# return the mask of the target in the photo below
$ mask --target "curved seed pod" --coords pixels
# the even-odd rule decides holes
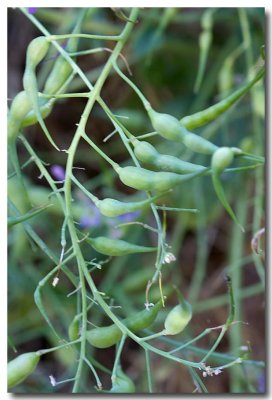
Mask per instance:
[[[158,152],[154,146],[147,142],[143,141],[133,140],[132,142],[134,146],[134,152],[138,160],[155,166],[161,170],[169,172],[173,172],[181,174],[207,170],[207,168],[201,165],[195,164],[181,160],[179,158],[169,155],[165,155]]]
[[[17,357],[8,363],[7,371],[8,383],[8,389],[10,389],[17,385],[26,379],[35,369],[41,357],[35,352],[28,352],[30,353],[25,353]]]
[[[32,108],[31,103],[27,94],[25,91],[21,91],[14,98],[9,111],[8,116],[8,142],[15,140],[19,133],[22,121],[24,118]]]
[[[233,93],[223,100],[219,102],[208,108],[196,113],[189,116],[183,117],[180,121],[183,126],[188,129],[194,129],[198,127],[202,126],[212,121],[226,111],[233,105],[245,94],[251,89],[251,87],[263,77],[265,73],[265,69],[261,68],[260,70],[252,80],[244,84],[238,89]]]
[[[26,66],[23,78],[23,85],[26,92],[30,100],[34,112],[35,112],[38,121],[48,139],[53,146],[58,150],[59,150],[52,138],[46,127],[40,110],[38,94],[38,87],[36,75],[35,71],[38,64],[45,56],[49,48],[50,44],[46,37],[39,37],[31,41],[29,45],[27,50],[26,61]]]
[[[110,393],[135,393],[136,389],[134,383],[129,376],[124,373],[121,368],[122,367],[118,367],[116,372],[116,376],[113,383],[112,382],[112,387],[110,391]]]
[[[235,214],[227,200],[220,178],[221,175],[225,168],[229,166],[233,159],[234,155],[234,151],[230,148],[225,147],[221,147],[213,154],[211,162],[212,170],[212,180],[215,191],[219,200],[225,209],[234,221],[238,224],[242,231],[244,231],[244,229],[240,224]]]
[[[72,73],[73,69],[64,57],[61,54],[57,59],[45,83],[43,91],[46,94],[56,94],[61,88]],[[66,50],[69,52],[74,52],[77,50],[79,38],[75,37],[71,37],[67,43]],[[86,11],[80,14],[80,16],[76,25],[72,32],[74,34],[79,33]]]
[[[184,139],[184,144],[191,150],[198,153],[205,154],[209,155],[214,153],[218,148],[219,147],[215,145],[211,142],[193,133],[188,133]]]
[[[96,238],[89,238],[85,240],[90,243],[93,248],[98,252],[105,255],[112,256],[120,256],[130,254],[139,253],[143,253],[156,251],[157,247],[148,247],[136,245],[122,240],[116,239],[110,239],[106,237],[101,236]]]
[[[160,197],[164,195],[164,193],[156,196],[154,196],[144,200],[135,202],[122,202],[114,199],[108,198],[101,200],[99,200],[95,201],[95,204],[103,215],[109,217],[114,217],[118,216],[134,211],[141,210],[148,206],[153,202]]]
[[[41,36],[32,40],[29,45],[27,49],[26,60],[27,65],[32,68],[35,69],[36,67],[41,61],[44,58],[48,51],[50,44],[48,40],[45,36]]]
[[[50,74],[47,79],[44,87],[43,92],[48,95],[57,93],[59,89],[60,89],[71,74],[73,70],[73,69],[69,63],[61,56],[59,56],[59,57],[56,61],[54,66],[50,73]]]
[[[160,135],[166,139],[176,141],[183,141],[188,132],[181,124],[178,119],[170,115],[162,113],[158,113],[151,108],[147,110],[153,127],[158,133]]]
[[[126,185],[135,189],[140,190],[151,190],[166,191],[172,188],[178,184],[192,179],[204,173],[203,171],[198,172],[190,174],[181,175],[169,172],[157,172],[151,171],[143,168],[137,167],[129,166],[124,168],[120,167],[116,168],[116,172],[117,172],[121,181]]]
[[[102,327],[97,328],[87,331],[86,336],[89,343],[93,346],[97,348],[107,348],[112,346],[118,342],[122,336],[122,332],[115,324],[111,324],[113,325]],[[135,332],[142,330],[150,326],[155,320],[162,306],[162,301],[160,300],[151,308],[143,310],[131,317],[122,320],[122,322],[130,331]]]
[[[185,300],[184,299],[182,303],[177,305],[171,310],[167,316],[164,324],[165,328],[164,333],[166,335],[175,335],[183,331],[190,321],[192,317],[192,308],[190,304]]]

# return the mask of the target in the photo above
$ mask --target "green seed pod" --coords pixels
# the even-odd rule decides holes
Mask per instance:
[[[178,119],[170,115],[162,113],[159,113],[150,108],[151,109],[147,110],[153,127],[157,132],[160,135],[166,139],[176,141],[183,141],[188,132],[186,130],[181,124]]]
[[[8,139],[9,143],[16,139],[17,135],[18,136],[22,121],[26,115],[30,112],[32,108],[31,103],[28,96],[25,91],[20,91],[15,97],[12,102],[11,107],[8,114]]]
[[[105,255],[112,256],[120,256],[130,254],[139,253],[143,253],[156,251],[157,247],[148,247],[136,245],[122,240],[116,239],[110,239],[106,237],[101,236],[96,238],[89,238],[85,240],[90,243],[93,248],[98,252]]]
[[[176,305],[169,313],[166,318],[164,325],[165,327],[164,334],[169,335],[175,335],[183,331],[192,318],[192,309],[191,304],[184,300],[181,304]]]
[[[26,58],[26,62],[28,66],[30,66],[35,69],[36,67],[45,56],[47,54],[50,44],[50,43],[45,36],[41,36],[32,40],[29,45],[27,49]]]
[[[132,141],[134,148],[134,152],[138,160],[143,161],[141,162],[153,164],[156,160],[159,155],[159,153],[154,146],[153,146],[149,143],[145,141],[134,140]]]
[[[55,101],[55,99],[50,99],[49,101],[45,101],[45,99],[39,99],[41,98],[38,99],[39,109],[40,113],[43,119],[47,117],[51,112]],[[32,108],[25,116],[22,121],[21,126],[24,127],[31,126],[37,123],[38,122],[38,118]]]
[[[219,147],[215,145],[209,141],[193,133],[188,133],[184,139],[184,144],[191,150],[198,153],[205,154],[209,155],[214,153],[218,148]]]
[[[95,204],[103,215],[109,217],[114,217],[118,216],[134,211],[141,210],[148,206],[157,199],[163,195],[164,194],[159,194],[159,195],[151,197],[147,199],[141,201],[135,202],[122,202],[114,199],[108,198],[101,200],[96,199]]]
[[[115,324],[111,324],[113,325],[102,327],[97,328],[87,331],[86,336],[89,343],[93,346],[97,348],[107,348],[112,346],[116,344],[122,337],[122,332]],[[130,331],[135,332],[142,330],[150,326],[155,320],[162,306],[162,302],[161,300],[151,308],[143,310],[131,317],[122,320],[122,322]]]
[[[203,110],[191,115],[183,117],[179,122],[187,129],[194,129],[201,126],[205,125],[210,122],[214,120],[225,112],[241,98],[245,94],[251,89],[251,87],[263,77],[265,73],[265,69],[262,67],[253,79],[247,83],[243,84],[240,88],[224,99],[217,103]]]
[[[70,64],[61,56],[59,56],[59,57],[56,61],[54,66],[49,75],[46,81],[43,92],[46,94],[54,94],[58,92],[68,78],[72,72],[73,70]]]
[[[68,330],[68,334],[70,341],[74,341],[78,339],[80,335],[80,317],[77,315],[76,315],[69,326]]]
[[[234,155],[232,149],[227,147],[219,147],[214,153],[212,157],[211,164],[212,170],[217,172],[221,172],[230,165],[233,160]]]
[[[126,185],[135,189],[140,190],[148,190],[166,191],[172,188],[178,184],[192,179],[204,173],[202,171],[190,174],[181,175],[169,172],[157,172],[151,171],[143,168],[130,166],[122,168],[120,167],[116,168],[116,172],[117,172],[121,181]]]
[[[8,379],[8,389],[10,389],[17,385],[26,379],[35,369],[41,357],[35,352],[30,352],[21,355],[17,357],[8,363],[7,371]]]
[[[26,62],[26,66],[25,71],[23,77],[23,85],[31,103],[34,112],[40,125],[51,144],[58,150],[59,149],[54,142],[49,132],[46,127],[41,113],[39,100],[38,93],[38,85],[35,71],[38,64],[43,58],[46,54],[50,45],[50,44],[45,37],[40,37],[33,40],[29,45],[27,51]]]
[[[208,168],[201,165],[195,164],[181,160],[176,157],[169,155],[165,155],[158,152],[154,146],[149,143],[144,141],[137,141],[133,141],[134,148],[134,152],[138,160],[145,163],[148,163],[155,166],[159,169],[163,171],[172,172],[180,174],[189,173],[200,171],[203,171]]]
[[[203,172],[207,170],[208,168],[204,166],[197,164],[195,164],[181,160],[176,157],[169,155],[159,155],[159,156],[156,161],[155,166],[161,170],[180,174],[186,174],[198,172]]]
[[[116,376],[112,384],[112,389],[111,387],[110,393],[135,393],[136,389],[134,383],[129,376],[124,373],[120,367],[118,367],[116,372]]]

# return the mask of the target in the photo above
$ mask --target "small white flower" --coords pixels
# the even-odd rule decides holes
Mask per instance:
[[[242,363],[242,361],[243,361],[241,357],[239,357],[236,359],[236,363]]]
[[[220,368],[218,368],[213,371],[213,372],[215,375],[219,375],[220,374],[223,372]]]
[[[49,376],[50,382],[53,387],[57,385],[55,384],[57,384],[55,379],[53,375],[51,375]]]
[[[168,264],[172,262],[176,261],[176,257],[171,253],[169,252],[165,254],[163,263],[167,263]]]
[[[246,351],[245,352],[249,350],[248,346],[246,345],[242,345],[241,347],[240,345],[240,350],[242,351]]]

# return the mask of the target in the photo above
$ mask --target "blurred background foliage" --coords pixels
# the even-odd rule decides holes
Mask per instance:
[[[167,306],[177,303],[172,288],[173,282],[192,303],[194,312],[193,320],[180,340],[192,338],[206,328],[224,324],[227,314],[227,291],[224,277],[227,272],[233,277],[238,319],[247,323],[233,326],[218,348],[221,353],[238,357],[240,346],[247,345],[250,349],[249,359],[263,361],[265,357],[264,273],[263,258],[253,254],[250,243],[254,233],[264,225],[263,170],[224,174],[224,186],[238,215],[245,221],[246,233],[240,234],[217,200],[209,177],[202,177],[176,188],[168,197],[159,201],[177,207],[199,208],[200,214],[167,213],[167,241],[178,261],[163,268],[163,290],[168,297]],[[140,10],[138,21],[123,52],[133,74],[131,78],[142,91],[157,111],[168,113],[180,118],[208,107],[223,98],[254,73],[264,39],[265,14],[263,8],[247,8],[241,13],[241,9],[227,8],[214,9],[212,14],[211,41],[201,82],[195,92],[200,56],[199,40],[203,27],[203,16],[208,9],[192,8],[145,8]],[[9,336],[11,340],[10,358],[14,358],[14,347],[20,352],[56,346],[56,340],[34,304],[33,294],[38,283],[56,264],[30,238],[20,223],[9,230],[8,317]],[[264,86],[260,82],[236,106],[212,123],[194,131],[220,145],[236,146],[258,155],[264,155]],[[113,259],[92,274],[98,287],[110,297],[116,305],[122,304],[121,315],[128,315],[143,306],[145,286],[154,269],[153,255],[138,255]],[[111,196],[120,200],[141,198],[138,194],[122,185],[100,156],[82,142],[76,155],[75,166],[81,168],[76,174],[86,187],[100,198]],[[75,188],[74,193],[74,212],[81,231],[123,238],[132,241],[156,245],[156,235],[136,225],[115,228],[122,220],[105,218],[97,213],[89,200]],[[12,99],[21,89],[26,49],[30,41],[40,33],[18,9],[8,9],[8,98]],[[102,97],[116,115],[123,116],[122,121],[135,136],[153,131],[147,115],[135,93],[113,71],[102,90]],[[37,371],[15,390],[22,393],[70,392],[70,384],[51,388],[48,376],[53,374],[59,381],[74,375],[76,361],[76,352],[64,349],[45,356]],[[242,392],[259,392],[263,390],[264,370],[260,365],[250,363],[224,371],[220,376],[206,378],[205,383],[210,393]],[[49,283],[44,286],[42,293],[47,311],[57,331],[66,339],[68,327],[77,310],[76,296],[66,296],[74,289],[62,273],[59,285],[54,289]],[[84,99],[77,98],[58,101],[45,123],[62,150],[68,148],[85,103]],[[193,393],[195,387],[187,369],[151,354],[155,393]],[[104,144],[103,140],[113,129],[102,109],[96,104],[88,122],[87,131],[99,146],[118,163],[130,164],[128,155],[117,134]],[[53,206],[28,222],[31,227],[58,259],[60,252],[60,232],[63,221],[62,211],[53,197],[49,198]],[[51,33],[58,34],[71,32],[80,9],[74,8],[39,8],[34,14]],[[114,35],[120,32],[124,23],[110,8],[92,8],[82,26],[85,33]],[[138,393],[147,392],[144,354],[134,342],[127,340],[122,361],[125,370],[135,382]],[[65,167],[66,153],[53,151],[38,125],[25,129],[26,138],[51,173],[53,164]],[[33,162],[22,170],[32,203],[38,205],[46,203],[51,190]],[[209,159],[205,156],[193,154],[176,143],[169,143],[155,136],[149,140],[162,152],[208,166]],[[78,57],[78,63],[93,84],[96,80],[109,52]],[[90,355],[111,370],[115,352],[111,349],[95,351],[89,348]],[[199,348],[210,348],[216,336],[216,331],[198,343],[198,347],[184,351],[186,358],[199,359]],[[51,54],[39,66],[39,83],[42,87],[57,55],[53,48]],[[19,210],[24,212],[24,206],[15,177],[9,179],[9,195]],[[86,369],[82,386],[86,392],[95,392],[93,380]],[[98,308],[92,307],[90,320],[94,323],[107,324]],[[130,217],[154,226],[153,218],[149,211]],[[75,77],[67,92],[86,90],[80,78]],[[21,166],[29,158],[26,149],[18,142],[18,148]],[[84,252],[86,259],[102,258],[86,245]],[[110,388],[110,379],[107,373],[101,372],[102,385]],[[90,40],[80,40],[79,50],[90,48]],[[153,287],[153,300],[159,296],[159,287]],[[165,316],[163,311],[155,327],[160,327]],[[102,46],[113,49],[112,41],[106,41]],[[92,47],[101,46],[101,41],[92,40]],[[76,265],[72,261],[69,266],[76,274]],[[120,58],[119,65],[127,73],[125,65]],[[167,343],[161,342],[161,348],[167,347]]]

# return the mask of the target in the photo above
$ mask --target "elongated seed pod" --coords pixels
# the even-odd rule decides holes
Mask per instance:
[[[165,327],[164,334],[169,335],[175,335],[183,331],[190,321],[192,317],[192,309],[191,304],[184,300],[181,304],[176,305],[169,313],[166,318],[164,325]]]
[[[157,131],[158,135],[159,134],[166,139],[176,141],[183,142],[187,147],[196,152],[204,154],[212,154],[218,147],[209,141],[195,134],[190,132],[174,117],[170,115],[166,114],[161,114],[156,112],[151,108],[147,110],[151,120],[153,128]]]
[[[204,173],[202,171],[190,174],[181,175],[169,172],[157,172],[151,171],[143,168],[130,166],[124,168],[120,167],[116,168],[116,172],[117,172],[121,181],[126,185],[135,189],[140,190],[151,190],[166,191],[172,188],[178,184],[192,179]]]
[[[46,81],[43,91],[46,94],[54,94],[58,92],[58,91],[63,85],[70,75],[72,73],[73,69],[69,63],[60,55],[55,64],[51,72]]]
[[[114,324],[111,325],[97,328],[87,331],[86,334],[87,341],[93,346],[97,348],[107,348],[112,346],[116,344],[122,337],[122,333],[120,329]],[[152,307],[148,309],[143,310],[131,317],[125,318],[122,322],[130,331],[135,332],[142,330],[150,326],[155,320],[162,306],[162,302],[161,300]]]
[[[184,144],[191,150],[198,153],[210,155],[214,153],[218,148],[218,146],[217,146],[211,142],[193,133],[188,133],[184,139]]]
[[[138,160],[155,166],[159,169],[163,171],[172,172],[180,174],[198,172],[206,170],[207,168],[201,165],[195,164],[181,160],[179,158],[169,155],[165,155],[158,152],[154,146],[147,142],[136,140],[138,141],[133,142],[134,148],[134,152]]]
[[[176,141],[183,141],[183,140],[187,133],[186,129],[180,124],[179,120],[172,116],[167,114],[156,112],[151,108],[147,110],[153,127],[158,133],[160,135],[166,139]]]
[[[41,357],[35,352],[28,352],[30,353],[25,353],[17,357],[8,363],[7,371],[8,383],[8,389],[10,389],[17,385],[26,379],[35,369]]]
[[[106,237],[101,236],[96,238],[89,238],[85,240],[90,243],[93,248],[98,252],[105,255],[112,256],[120,256],[130,254],[139,253],[143,253],[156,251],[157,247],[148,247],[136,245],[122,240],[116,239],[110,239]]]
[[[60,54],[57,59],[45,83],[43,91],[46,94],[54,94],[58,92],[72,73],[73,69],[67,60]],[[79,38],[75,37],[71,37],[67,43],[66,50],[69,52],[73,52],[77,50]],[[72,32],[74,34],[79,33],[85,15],[84,11],[79,18],[77,23],[74,28]]]
[[[27,94],[25,91],[21,91],[14,98],[9,111],[8,116],[8,141],[9,143],[16,139],[17,135],[18,136],[21,125],[24,118],[32,108],[31,103]]]
[[[122,371],[121,367],[118,367],[116,372],[116,376],[112,384],[112,389],[111,387],[110,393],[135,393],[136,389],[134,383],[131,378]]]
[[[133,202],[122,202],[114,199],[108,198],[101,200],[99,200],[95,201],[95,204],[103,215],[109,217],[114,217],[118,216],[134,211],[141,210],[148,206],[157,199],[163,195],[164,194],[159,194],[159,195],[151,197],[147,199],[141,201]]]
[[[42,60],[46,55],[48,51],[50,44],[48,40],[45,36],[41,36],[32,40],[29,45],[27,49],[26,60],[27,65],[32,68],[35,69],[36,67]]]
[[[46,37],[38,37],[33,40],[29,45],[27,50],[26,61],[26,66],[23,78],[23,85],[26,92],[30,100],[34,112],[35,112],[38,121],[50,143],[58,150],[59,150],[52,138],[46,127],[40,110],[38,94],[38,87],[36,75],[35,71],[38,64],[45,56],[49,48],[50,44]]]
[[[260,70],[252,80],[244,84],[238,89],[233,93],[227,97],[223,100],[203,110],[189,116],[183,117],[180,121],[183,126],[187,129],[194,129],[198,127],[202,126],[212,121],[226,111],[233,105],[245,94],[251,89],[251,87],[263,77],[265,73],[265,69],[261,68]]]

